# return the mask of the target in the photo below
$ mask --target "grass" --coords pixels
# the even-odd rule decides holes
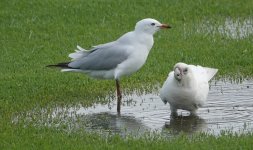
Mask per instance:
[[[7,132],[8,136],[2,136],[1,139],[5,138],[1,144],[1,149],[41,149],[252,149],[252,141],[253,135],[251,134],[241,135],[225,134],[222,136],[217,137],[203,134],[196,135],[190,138],[184,135],[181,135],[176,138],[166,139],[159,136],[145,136],[139,139],[134,138],[130,137],[123,139],[119,136],[110,136],[107,138],[102,138],[96,134],[91,134],[83,132],[82,131],[69,134],[65,132],[54,130],[47,128],[38,128],[30,127],[28,128],[24,128],[21,130],[15,128],[8,133]]]
[[[155,36],[155,44],[144,67],[130,77],[122,79],[122,87],[127,91],[150,86],[158,83],[162,84],[174,64],[179,61],[213,67],[219,69],[219,76],[246,77],[252,77],[253,71],[253,38],[252,34],[242,39],[234,39],[215,32],[197,32],[204,21],[211,21],[210,27],[218,27],[219,24],[223,25],[228,17],[235,21],[239,18],[242,22],[246,19],[251,19],[252,26],[253,0],[230,0],[212,1],[196,0],[146,1],[123,0],[115,1],[111,0],[105,1],[101,0],[97,1],[93,0],[84,1],[76,0],[48,0],[40,1],[32,0],[28,1],[2,0],[0,7],[0,82],[0,131],[0,148],[22,149],[39,147],[44,149],[53,148],[81,148],[85,146],[92,148],[138,148],[153,148],[152,144],[162,149],[170,146],[176,149],[183,148],[189,148],[188,144],[193,145],[192,149],[196,148],[205,149],[205,145],[215,149],[219,147],[226,149],[226,144],[231,144],[231,148],[239,148],[243,145],[250,150],[252,143],[252,135],[232,136],[222,136],[217,138],[210,136],[205,136],[198,141],[178,138],[169,142],[163,139],[154,140],[136,139],[125,140],[117,137],[106,139],[83,132],[70,134],[45,128],[25,128],[21,125],[14,125],[10,122],[13,115],[39,107],[80,103],[84,105],[90,105],[95,102],[107,102],[101,97],[114,92],[114,81],[94,80],[80,74],[67,73],[63,74],[56,70],[45,68],[46,65],[68,60],[67,55],[72,52],[77,44],[83,47],[88,48],[94,45],[108,42],[117,39],[120,35],[133,29],[136,22],[141,19],[149,17],[154,18],[164,23],[168,23],[174,28],[170,30],[158,32]],[[187,144],[182,144],[182,139]]]

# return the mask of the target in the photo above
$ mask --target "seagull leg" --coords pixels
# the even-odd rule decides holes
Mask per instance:
[[[178,116],[177,109],[172,105],[170,105],[171,113],[171,117],[177,117]]]
[[[121,94],[119,81],[120,80],[116,79],[116,83],[117,93],[117,112],[120,113],[121,106],[121,102],[122,96]]]

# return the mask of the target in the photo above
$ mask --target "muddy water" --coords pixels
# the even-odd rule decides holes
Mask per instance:
[[[60,107],[35,110],[32,111],[14,118],[12,122],[16,123],[22,120],[26,123],[32,124],[36,126],[44,126],[60,128],[64,127],[68,131],[72,131],[78,129],[83,129],[89,131],[98,131],[104,133],[115,133],[123,135],[130,134],[134,134],[141,135],[141,133],[152,131],[164,134],[167,136],[172,136],[181,132],[184,132],[190,134],[200,131],[212,134],[219,135],[222,131],[226,131],[242,133],[246,132],[253,131],[253,80],[246,80],[239,82],[225,80],[221,81],[212,81],[208,98],[206,105],[197,112],[198,116],[189,116],[189,112],[181,110],[179,110],[179,117],[170,117],[170,112],[169,105],[164,105],[158,95],[158,91],[142,94],[135,92],[130,95],[123,97],[123,104],[121,114],[117,114],[116,109],[116,101],[113,101],[105,105],[97,104],[87,108],[77,105],[70,107]]]

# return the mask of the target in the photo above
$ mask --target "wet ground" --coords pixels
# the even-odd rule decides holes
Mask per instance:
[[[197,28],[197,33],[212,35],[214,35],[218,34],[228,38],[235,39],[241,39],[246,38],[252,35],[253,33],[253,18],[240,18],[234,19],[230,18],[226,18],[224,22],[217,23],[216,20],[205,20],[198,25]]]
[[[56,128],[63,128],[69,132],[79,129],[90,131],[98,131],[102,133],[115,133],[123,135],[130,134],[139,135],[150,131],[163,134],[167,136],[172,136],[181,132],[191,134],[199,131],[206,132],[211,134],[218,135],[225,131],[241,133],[253,131],[253,80],[234,81],[226,80],[221,80],[217,81],[212,81],[208,98],[206,105],[197,111],[198,116],[190,116],[189,112],[180,110],[178,117],[170,117],[170,113],[169,104],[165,105],[160,99],[156,90],[152,93],[143,93],[133,92],[132,95],[123,96],[123,100],[124,100],[120,116],[116,111],[116,101],[114,100],[105,105],[100,104],[96,104],[91,107],[85,108],[78,104],[73,106],[49,108],[34,110],[18,116],[14,117],[13,122],[17,123],[22,120],[27,123],[37,126],[46,126]]]

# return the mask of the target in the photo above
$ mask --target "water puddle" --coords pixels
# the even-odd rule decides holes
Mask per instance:
[[[128,95],[123,97],[124,100],[120,116],[116,111],[116,101],[114,100],[104,105],[100,104],[96,104],[91,107],[84,107],[80,105],[61,107],[39,109],[24,113],[13,118],[13,123],[18,123],[31,124],[35,126],[44,126],[63,129],[69,132],[81,129],[88,131],[98,131],[102,133],[116,133],[122,135],[132,134],[137,135],[142,135],[142,133],[151,132],[161,133],[167,136],[173,136],[182,132],[189,134],[192,134],[199,131],[206,132],[211,134],[218,135],[223,131],[227,131],[241,133],[253,131],[253,80],[244,80],[238,83],[234,81],[222,80],[217,81],[212,81],[207,103],[204,107],[199,109],[197,113],[199,116],[189,116],[188,111],[179,111],[179,117],[171,118],[170,113],[169,105],[164,105],[158,95],[158,90],[151,93],[143,93],[133,92],[132,95]]]
[[[217,22],[213,20],[208,20],[201,23],[201,25],[199,25],[197,29],[197,33],[201,33],[205,34],[214,35],[219,34],[226,37],[233,39],[243,39],[252,35],[253,35],[253,19],[251,18],[244,19],[238,18],[239,19],[226,18],[224,22],[225,23],[221,23],[217,24]]]

